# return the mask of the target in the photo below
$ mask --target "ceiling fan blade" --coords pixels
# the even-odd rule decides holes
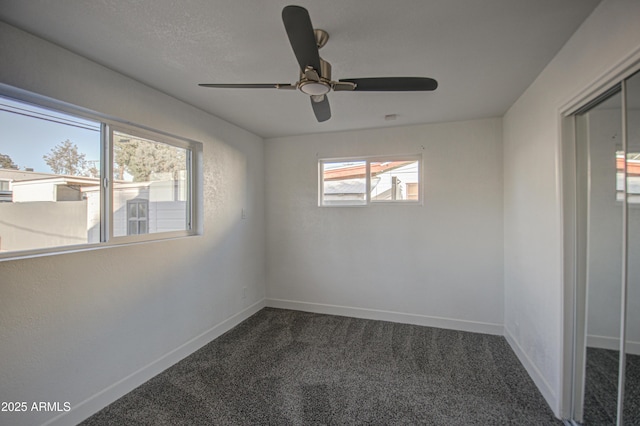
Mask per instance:
[[[331,112],[329,103],[327,95],[321,95],[317,97],[311,95],[311,102],[313,110],[318,122],[323,122],[328,120],[331,116]],[[319,98],[319,100],[315,100]]]
[[[282,12],[282,18],[288,37],[301,70],[304,71],[309,66],[319,73],[321,68],[318,48],[312,24],[308,12],[305,8],[298,6],[286,6]]]
[[[289,84],[198,84],[202,87],[217,88],[266,88],[287,89],[294,89],[298,86]]]
[[[366,78],[344,79],[340,79],[339,82],[348,82],[356,84],[355,91],[434,91],[438,86],[437,81],[433,79],[424,77],[380,77],[378,78]]]

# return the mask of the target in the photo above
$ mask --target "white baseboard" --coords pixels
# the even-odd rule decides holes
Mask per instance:
[[[300,311],[368,319],[402,323],[480,333],[496,335],[503,335],[503,324],[498,324],[454,319],[422,315],[381,310],[324,304],[287,300],[266,298],[266,307],[296,310]]]
[[[511,333],[508,327],[504,327],[504,336],[507,341],[518,358],[544,398],[554,413],[556,417],[561,418],[559,409],[560,403],[556,394],[553,389],[536,366],[527,355],[525,351],[521,347]]]
[[[42,424],[42,426],[61,426],[79,423],[168,368],[239,324],[265,307],[265,298],[241,311],[181,345],[152,362],[72,407],[70,411],[62,413]]]
[[[609,337],[603,336],[591,335],[587,335],[587,347],[602,348],[600,349],[620,350],[620,342],[618,338]],[[626,353],[636,355],[640,355],[640,342],[630,341],[626,341]]]

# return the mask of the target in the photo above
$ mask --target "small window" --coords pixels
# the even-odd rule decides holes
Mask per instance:
[[[320,174],[320,187],[319,206],[361,206],[376,203],[421,203],[421,197],[421,159],[419,155],[397,158],[393,157],[338,160],[320,160],[319,164]]]
[[[6,202],[9,203],[13,201],[13,198],[11,188],[11,181],[9,180],[1,180],[0,178],[0,203]]]
[[[136,235],[148,233],[148,216],[149,204],[148,200],[140,199],[127,200],[127,220],[128,224],[127,231],[127,235]]]

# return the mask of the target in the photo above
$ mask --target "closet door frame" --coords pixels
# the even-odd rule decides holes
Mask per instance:
[[[623,131],[623,148],[626,160],[626,118],[625,80],[640,70],[640,51],[637,51],[605,73],[558,109],[561,143],[558,147],[557,159],[561,208],[563,272],[563,333],[561,417],[573,423],[582,421],[584,390],[584,378],[586,354],[586,255],[587,251],[586,230],[587,212],[585,208],[584,188],[580,186],[583,170],[579,170],[577,143],[578,126],[577,115],[587,110],[605,97],[619,85],[622,85]],[[624,360],[626,339],[624,333],[626,326],[626,240],[626,226],[627,205],[625,168],[623,212],[624,236],[623,294],[621,304],[620,365],[618,391],[618,425],[622,419],[622,403],[624,394],[625,364]]]

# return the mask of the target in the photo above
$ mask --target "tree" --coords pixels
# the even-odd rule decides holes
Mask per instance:
[[[14,163],[10,156],[6,154],[0,154],[0,168],[9,169],[19,169],[18,165]]]
[[[134,182],[142,182],[157,179],[159,174],[169,174],[171,180],[176,180],[180,178],[178,172],[185,169],[186,154],[184,149],[174,147],[170,145],[145,140],[135,139],[120,139],[114,145],[114,162],[116,166],[114,172],[117,179],[124,180],[126,173],[132,176]]]
[[[94,177],[99,177],[100,175],[99,164],[99,160],[94,160],[92,161],[87,161],[84,174],[85,176]]]
[[[67,139],[54,147],[49,154],[42,156],[46,163],[51,169],[53,173],[58,174],[74,176],[86,176],[97,177],[97,169],[93,167],[87,162],[85,154],[79,152],[77,145]]]
[[[133,176],[136,181],[132,168],[132,164],[136,162],[135,158],[138,145],[140,141],[129,139],[118,139],[114,145],[114,163],[118,166],[114,171],[115,178],[121,180],[125,180],[125,173],[128,173]]]

